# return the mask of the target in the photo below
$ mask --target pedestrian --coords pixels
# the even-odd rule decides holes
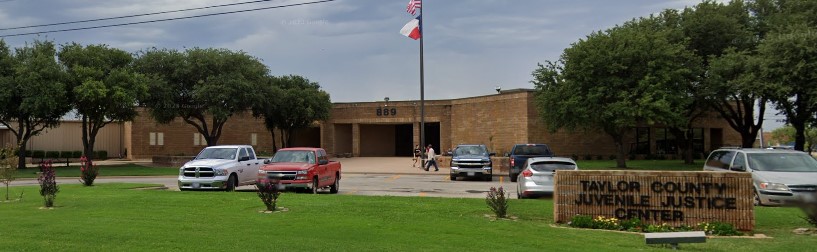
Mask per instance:
[[[417,167],[417,163],[419,159],[421,159],[422,152],[418,143],[414,148],[413,153],[413,163],[412,167]],[[422,161],[421,163],[421,169],[422,167]]]
[[[431,144],[429,144],[427,150],[427,159],[428,157],[427,163],[424,170],[428,172],[432,164],[434,165],[435,169],[435,171],[439,171],[439,169],[436,160],[436,155],[434,150]]]

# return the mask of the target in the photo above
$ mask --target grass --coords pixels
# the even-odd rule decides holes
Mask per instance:
[[[690,165],[684,164],[684,160],[627,160],[626,163],[627,167],[626,170],[648,170],[671,171],[703,171],[703,160],[694,160],[694,163]],[[580,170],[617,170],[615,160],[578,160],[577,164]]]
[[[286,193],[280,197],[279,205],[290,211],[269,214],[259,213],[265,207],[253,192],[186,192],[131,189],[147,185],[125,184],[99,184],[95,186],[62,185],[54,209],[40,209],[42,203],[35,187],[11,187],[13,196],[25,191],[23,201],[0,203],[0,247],[17,251],[187,251],[210,250],[251,251],[269,250],[302,251],[539,251],[547,250],[588,251],[666,251],[665,247],[645,245],[643,237],[638,234],[556,227],[552,226],[552,200],[511,200],[508,213],[518,220],[492,220],[484,216],[490,212],[483,199],[335,195],[328,194],[318,195]],[[797,208],[762,208],[756,210],[756,231],[775,238],[770,239],[722,238],[709,239],[706,243],[680,245],[684,251],[758,251],[771,249],[783,251],[807,251],[817,243],[817,236],[792,235],[793,228],[808,227]]]
[[[99,165],[99,176],[155,176],[178,175],[179,171],[178,168],[158,167],[152,167],[133,164],[125,164],[121,165]],[[80,177],[80,166],[61,166],[57,163],[52,164],[56,171],[56,175],[59,177]],[[16,178],[37,178],[39,170],[39,168],[18,169]]]

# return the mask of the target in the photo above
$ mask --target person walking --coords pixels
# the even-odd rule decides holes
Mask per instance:
[[[412,167],[417,167],[417,163],[420,158],[421,160],[422,152],[418,143],[417,145],[415,145],[413,152],[413,163]],[[421,169],[422,167],[422,161],[420,167]]]
[[[434,165],[435,169],[435,171],[439,171],[439,169],[436,160],[436,154],[431,144],[429,144],[427,150],[427,159],[428,157],[427,163],[424,170],[428,172],[432,164]]]

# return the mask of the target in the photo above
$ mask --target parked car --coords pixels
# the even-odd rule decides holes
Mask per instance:
[[[228,191],[234,190],[238,186],[255,184],[256,175],[259,168],[262,164],[262,160],[256,158],[255,152],[252,146],[246,145],[223,145],[221,146],[211,146],[204,149],[192,160],[186,163],[179,169],[178,184],[180,190],[201,189],[222,189]]]
[[[525,167],[517,177],[517,198],[522,199],[550,195],[554,193],[554,177],[557,170],[578,170],[578,166],[574,160],[564,157],[534,157],[526,160],[523,167]]]
[[[706,171],[733,172],[748,172],[752,175],[754,190],[754,205],[781,205],[815,200],[813,195],[817,193],[817,160],[807,153],[793,150],[775,149],[762,149],[722,148],[714,151],[708,156],[703,168]]]
[[[511,182],[516,182],[518,175],[524,167],[525,162],[528,158],[537,157],[553,157],[554,155],[553,151],[545,144],[516,144],[506,156],[508,156],[509,164],[509,175]]]
[[[258,180],[274,178],[278,178],[284,189],[307,190],[314,194],[318,193],[318,189],[329,188],[331,194],[339,192],[339,181],[341,178],[341,163],[334,161],[330,161],[328,156],[323,148],[285,148],[278,150],[272,158],[264,162],[265,164],[258,172]]]
[[[495,153],[489,152],[485,145],[470,144],[460,144],[452,152],[452,157],[450,165],[450,180],[454,181],[458,177],[480,177],[487,181],[492,181],[492,165],[491,156],[495,156]]]

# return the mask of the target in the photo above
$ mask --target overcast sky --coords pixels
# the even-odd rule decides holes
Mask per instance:
[[[188,19],[97,29],[7,37],[3,38],[10,46],[17,47],[37,39],[48,39],[58,43],[105,44],[132,52],[151,47],[180,49],[194,47],[213,47],[244,51],[262,60],[274,75],[297,74],[318,82],[331,96],[333,102],[355,102],[380,101],[387,96],[393,101],[419,99],[419,42],[400,35],[398,30],[413,17],[405,11],[408,0],[337,0],[332,2]],[[426,99],[449,99],[493,94],[498,85],[504,90],[519,88],[532,88],[531,73],[540,61],[556,60],[566,47],[594,31],[606,29],[636,17],[645,16],[670,8],[679,9],[697,4],[698,0],[425,0],[423,12]],[[0,0],[0,29],[6,28],[130,15],[252,1],[243,0]],[[315,0],[274,0],[266,2],[108,21],[10,30],[0,30],[0,36],[5,35],[153,20],[310,2]]]

